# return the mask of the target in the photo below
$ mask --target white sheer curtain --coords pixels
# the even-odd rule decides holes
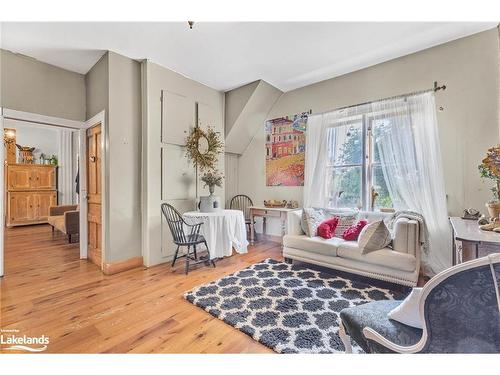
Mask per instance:
[[[59,129],[59,156],[58,179],[59,205],[72,204],[73,202],[73,163],[72,140],[72,131],[68,129]]]
[[[304,207],[325,207],[328,205],[326,173],[327,175],[328,151],[327,134],[328,128],[334,124],[338,119],[340,115],[340,111],[336,111],[327,113],[309,116],[307,125],[306,140],[305,163],[304,190],[303,200],[304,202]]]
[[[370,127],[381,164],[384,179],[395,210],[410,210],[422,214],[425,218],[429,233],[429,252],[422,260],[426,273],[432,275],[450,266],[451,246],[441,157],[434,98],[434,92],[420,94],[370,103],[309,117],[306,144],[304,196],[304,207],[328,207],[327,186],[331,190],[333,176],[327,176],[327,164],[329,160],[328,129],[350,120],[364,116],[365,127]]]
[[[434,97],[434,92],[409,96],[404,99],[380,101],[372,104],[372,111],[379,114],[377,121],[380,125],[379,134],[376,138],[376,146],[379,152],[384,178],[391,197],[395,210],[409,210],[417,212],[424,216],[429,232],[429,251],[423,260],[425,271],[429,274],[434,274],[450,266],[451,245],[441,155]]]

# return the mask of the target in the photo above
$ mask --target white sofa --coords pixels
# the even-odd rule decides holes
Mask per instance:
[[[305,235],[301,227],[302,210],[288,212],[288,224],[287,233],[283,239],[283,255],[286,261],[296,260],[386,281],[392,282],[408,286],[415,286],[417,282],[420,268],[420,244],[418,222],[404,218],[399,218],[394,225],[392,246],[363,255],[358,247],[357,241],[347,241],[336,237],[326,240],[320,237],[309,237]],[[358,211],[358,219],[365,219],[369,222],[377,220],[388,220],[393,214],[374,212]]]

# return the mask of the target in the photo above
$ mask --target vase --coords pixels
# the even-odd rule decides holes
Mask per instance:
[[[220,197],[210,194],[212,195],[206,196],[201,196],[200,199],[200,207],[199,205],[200,212],[206,213],[213,212],[218,212],[221,208],[221,203]]]
[[[500,202],[497,202],[493,203],[486,203],[485,206],[487,207],[490,218],[498,218],[500,215]]]
[[[215,186],[214,185],[210,185],[209,188],[209,192],[211,197],[212,196],[215,190]]]

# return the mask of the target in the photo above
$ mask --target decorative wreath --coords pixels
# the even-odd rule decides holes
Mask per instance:
[[[212,170],[215,169],[218,159],[218,155],[223,151],[223,144],[219,134],[209,127],[206,132],[197,126],[186,139],[186,156],[195,166],[199,167],[200,171]],[[199,148],[199,143],[200,139],[205,139],[207,143],[207,149],[205,152],[201,152]]]

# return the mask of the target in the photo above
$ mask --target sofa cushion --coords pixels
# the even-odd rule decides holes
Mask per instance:
[[[357,242],[349,241],[345,241],[338,245],[337,256],[341,257],[341,258],[354,260],[370,264],[378,265],[403,271],[411,272],[416,270],[416,259],[414,256],[407,254],[398,252],[388,248],[373,251],[367,254],[362,254]]]
[[[366,220],[370,223],[376,221],[383,220],[387,225],[394,215],[394,213],[390,213],[375,211],[359,211],[358,216],[358,220]]]
[[[339,245],[345,242],[342,238],[333,237],[330,239],[324,239],[320,237],[309,237],[305,235],[286,235],[283,239],[283,245],[286,247],[298,249],[328,256],[337,256],[337,249]]]
[[[334,216],[339,218],[338,224],[336,228],[334,236],[341,238],[343,237],[343,232],[356,223],[358,214],[356,213],[343,213],[341,214],[335,214]]]
[[[359,235],[358,243],[361,250],[363,254],[378,250],[386,247],[390,244],[392,240],[390,232],[384,222],[382,220],[376,221],[369,224],[364,227]]]
[[[342,238],[347,241],[357,241],[360,234],[362,230],[368,223],[366,220],[359,220],[357,223],[351,226],[344,231],[342,235]]]
[[[311,208],[304,208],[302,214],[302,219],[301,224],[303,230],[307,236],[312,237],[317,236],[317,229],[321,223],[326,219],[323,209]]]
[[[371,340],[366,339],[362,332],[365,327],[370,327],[387,339],[398,345],[405,346],[415,345],[421,339],[423,331],[416,328],[410,327],[388,318],[388,313],[393,309],[399,305],[402,301],[388,300],[381,301],[375,301],[360,305],[343,309],[340,313],[340,317],[348,335],[367,353],[386,353],[391,351],[389,349]]]
[[[53,226],[55,228],[64,233],[66,233],[65,223],[65,219],[64,215],[58,215],[56,216],[48,216],[47,220],[49,224]]]
[[[317,235],[322,238],[325,239],[329,239],[333,237],[337,226],[339,221],[339,217],[333,217],[324,221],[318,226]]]

